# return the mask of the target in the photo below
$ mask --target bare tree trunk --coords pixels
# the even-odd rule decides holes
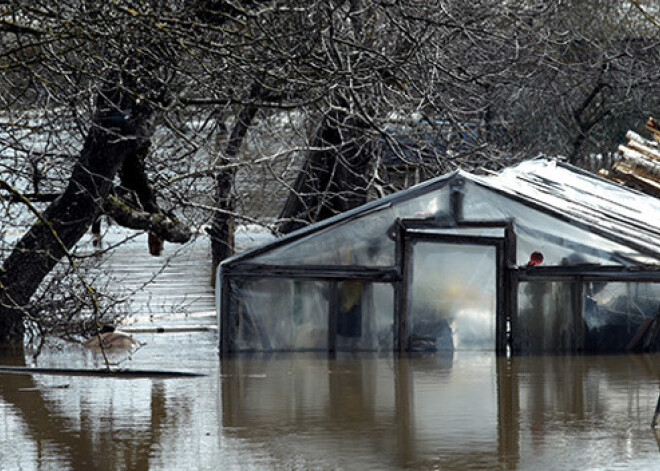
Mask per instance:
[[[150,214],[160,213],[161,210],[157,203],[155,194],[147,176],[145,165],[145,159],[148,154],[149,147],[149,141],[146,144],[140,147],[136,153],[126,158],[123,163],[119,171],[122,186],[136,195],[139,201],[140,208]],[[162,237],[150,230],[148,236],[148,245],[150,254],[154,256],[161,256],[164,246],[164,242]]]
[[[234,227],[235,199],[232,192],[235,169],[226,169],[217,173],[215,178],[216,204],[216,210],[213,215],[210,234],[212,253],[212,284],[215,285],[216,269],[221,262],[233,254],[234,248]],[[224,155],[219,162],[221,166],[225,166],[233,162],[238,155],[245,136],[255,117],[258,109],[255,105],[249,104],[241,109],[237,117],[236,122],[230,135]]]
[[[367,176],[371,159],[371,147],[366,145],[357,135],[359,127],[349,122],[341,111],[333,111],[322,119],[312,144],[314,149],[308,155],[280,214],[279,232],[286,234],[304,226],[330,217],[358,206],[366,202],[368,183]]]
[[[120,179],[122,187],[135,193],[143,210],[149,213],[157,213],[161,211],[158,205],[151,185],[147,177],[145,165],[145,159],[148,154],[150,142],[146,141],[139,147],[135,153],[127,157],[123,162],[119,170]]]
[[[21,345],[24,333],[24,308],[45,277],[79,240],[98,215],[112,185],[112,181],[123,162],[127,157],[135,154],[153,132],[151,106],[137,103],[132,95],[115,88],[99,95],[97,102],[97,110],[79,158],[74,168],[65,192],[52,203],[14,248],[0,270],[0,345]]]
[[[578,132],[572,143],[572,149],[569,156],[569,163],[577,165],[583,145],[592,129],[608,115],[612,111],[601,105],[605,99],[602,92],[609,87],[600,78],[591,91],[584,99],[578,108],[573,111],[573,118],[577,124]]]

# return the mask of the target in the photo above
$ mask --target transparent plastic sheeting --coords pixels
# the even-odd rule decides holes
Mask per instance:
[[[578,283],[573,281],[551,282],[530,281],[519,283],[519,303],[517,327],[513,337],[517,351],[524,353],[585,351],[595,353],[622,353],[629,349],[636,350],[643,347],[658,351],[658,338],[647,340],[646,336],[651,321],[656,315],[660,306],[660,284],[644,282],[623,282],[589,281],[583,283],[582,318],[573,309],[574,290]]]
[[[232,298],[229,323],[231,329],[230,338],[236,339],[235,349],[239,351],[293,351],[316,350],[326,351],[328,347],[328,334],[331,282],[266,278],[232,283],[231,292]],[[338,300],[336,348],[340,350],[393,350],[394,293],[390,284],[349,281],[337,283]]]
[[[237,298],[237,303],[232,305],[236,310],[231,311],[230,325],[236,329],[236,335],[232,335],[236,342],[235,348],[240,351],[245,350],[267,351],[280,350],[327,349],[328,304],[326,295],[327,291],[327,283],[311,281],[297,281],[282,279],[269,278],[235,283],[231,285],[231,296]]]
[[[319,231],[257,256],[249,261],[256,263],[299,266],[310,265],[324,265],[382,267],[392,266],[395,262],[395,246],[393,230],[396,219],[421,219],[431,217],[441,220],[449,215],[450,188],[445,186],[400,202],[393,203],[365,214],[327,227]],[[648,256],[623,245],[529,207],[465,179],[463,216],[466,221],[480,221],[513,219],[517,240],[517,265],[527,264],[531,252],[541,252],[544,256],[544,265],[551,266],[588,264],[611,265],[631,265],[639,263],[658,263],[657,259]]]
[[[518,318],[517,327],[513,335],[516,350],[522,353],[561,352],[569,352],[574,350],[578,342],[572,299],[572,282],[535,282],[523,282],[519,284]]]
[[[359,281],[345,281],[338,284],[339,299],[336,329],[336,348],[340,351],[360,350],[373,351],[393,351],[394,290],[391,285],[380,283],[366,283]]]
[[[572,169],[553,160],[545,159],[535,159],[507,169],[496,176],[488,177],[486,184],[514,195],[521,195],[527,199],[551,208],[558,212],[595,226],[611,234],[654,248],[660,246],[660,238],[657,225],[660,218],[660,203],[658,199],[602,179],[588,173]]]
[[[417,242],[413,244],[411,265],[408,309],[409,341],[412,350],[433,350],[444,351],[481,349],[492,351],[495,347],[496,287],[496,248],[491,246],[451,244],[426,242]]]
[[[626,265],[630,259],[644,263],[657,263],[658,261],[637,252],[630,248],[531,208],[473,183],[466,181],[463,213],[466,220],[489,220],[514,218],[517,241],[517,265],[526,265],[532,252],[538,251],[544,254],[544,265],[556,266],[590,263],[605,265]]]
[[[385,208],[379,211],[362,216],[356,219],[330,226],[322,230],[250,259],[251,263],[300,266],[309,265],[336,265],[340,266],[357,265],[373,267],[394,265],[395,255],[395,244],[393,239],[388,236],[388,231],[395,221],[391,208]]]
[[[586,351],[611,352],[623,352],[643,326],[657,315],[660,305],[660,284],[656,283],[621,282],[599,282],[585,283],[584,313],[585,333],[585,347]],[[653,348],[658,349],[654,341]]]
[[[397,218],[402,219],[436,217],[441,217],[449,214],[449,189],[445,187],[390,205],[385,203],[382,208],[333,225],[251,259],[250,262],[263,264],[286,265],[337,265],[341,266],[352,265],[371,267],[387,267],[395,265],[395,242],[393,230]]]

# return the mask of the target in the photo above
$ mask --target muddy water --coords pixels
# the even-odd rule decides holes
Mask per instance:
[[[499,359],[490,354],[462,353],[449,357],[435,355],[397,358],[390,355],[347,354],[331,359],[326,355],[300,354],[245,356],[220,362],[216,355],[214,333],[158,334],[137,336],[147,344],[130,359],[121,354],[112,358],[132,368],[179,370],[206,374],[200,378],[140,379],[0,374],[0,469],[365,469],[656,469],[660,460],[659,446],[650,425],[660,390],[660,356],[562,357]],[[76,345],[45,351],[36,363],[41,367],[95,367],[103,363],[99,356]],[[24,358],[3,356],[1,364],[25,364]]]

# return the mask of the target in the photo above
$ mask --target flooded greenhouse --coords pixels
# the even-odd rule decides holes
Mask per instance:
[[[648,351],[655,350],[660,324],[660,201],[559,161],[538,158],[507,169],[498,174],[479,176],[459,170],[331,218],[229,259],[221,265],[217,298],[221,354],[252,351],[436,351],[487,350],[510,354]]]

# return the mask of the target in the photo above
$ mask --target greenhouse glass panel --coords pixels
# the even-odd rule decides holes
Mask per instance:
[[[340,351],[362,350],[373,351],[393,350],[393,340],[394,298],[392,286],[388,284],[357,281],[338,282],[338,311],[336,315],[336,349]]]
[[[446,217],[449,211],[449,191],[445,188],[440,188],[389,204],[385,204],[366,213],[337,223],[263,254],[250,259],[254,263],[277,265],[356,265],[368,267],[387,267],[395,265],[395,245],[393,229],[397,219],[411,218]]]
[[[466,220],[473,221],[514,218],[517,241],[517,265],[526,265],[532,252],[541,252],[544,256],[544,265],[570,265],[590,263],[605,265],[631,265],[633,260],[642,262],[657,261],[635,251],[630,248],[531,208],[506,197],[472,183],[466,184],[463,214]]]
[[[395,303],[394,290],[392,284],[380,283],[373,283],[372,288],[374,312],[374,321],[376,328],[377,351],[391,351],[394,347],[394,323]]]
[[[516,330],[512,333],[516,350],[521,353],[568,352],[575,350],[579,344],[578,334],[572,300],[572,294],[575,284],[571,281],[531,281],[519,283],[518,319]]]
[[[445,351],[479,349],[493,350],[495,346],[496,286],[496,247],[490,246],[416,241],[412,243],[411,268],[409,272],[408,318],[409,342],[412,350],[432,350]]]
[[[232,283],[231,296],[237,300],[229,324],[233,326],[236,349],[240,351],[257,351],[326,350],[328,345],[328,283],[316,281],[266,278]]]
[[[420,219],[445,216],[451,213],[450,206],[450,189],[447,186],[434,189],[424,194],[419,194],[415,196],[393,204],[394,214],[396,218],[405,219]]]
[[[395,220],[391,207],[387,207],[375,212],[328,227],[251,259],[253,263],[283,265],[359,265],[369,267],[382,267],[394,265],[395,253],[395,241],[387,235]]]
[[[622,352],[628,349],[632,350],[643,347],[645,342],[647,347],[656,346],[657,339],[649,338],[647,334],[651,321],[657,315],[660,305],[660,284],[656,283],[628,282],[615,282],[595,281],[585,283],[584,311],[585,331],[585,347],[586,351],[609,352]],[[648,335],[653,335],[649,330]]]

